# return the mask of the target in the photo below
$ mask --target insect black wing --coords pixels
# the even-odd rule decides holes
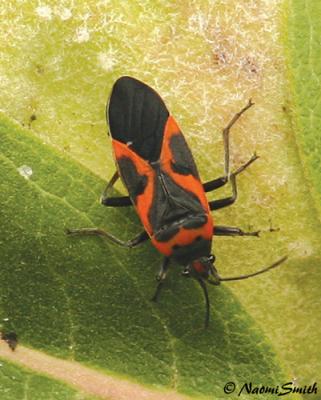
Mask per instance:
[[[107,115],[111,136],[115,139],[126,144],[130,141],[131,147],[140,157],[151,162],[159,160],[165,126],[169,113],[163,101],[157,93],[151,88],[142,82],[130,77],[125,76],[118,79],[114,84],[107,109]]]

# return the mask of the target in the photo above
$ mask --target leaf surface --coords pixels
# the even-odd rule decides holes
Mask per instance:
[[[0,250],[2,311],[3,329],[17,329],[22,343],[61,357],[67,357],[146,384],[157,385],[183,392],[220,397],[226,379],[254,380],[257,376],[252,374],[256,354],[255,341],[251,335],[247,346],[247,334],[254,326],[261,344],[267,340],[273,347],[263,365],[269,364],[265,375],[259,370],[257,383],[281,381],[270,377],[269,355],[276,353],[286,381],[294,379],[303,385],[320,380],[321,360],[316,351],[320,343],[321,329],[317,316],[321,313],[320,290],[320,204],[319,65],[319,2],[297,0],[189,2],[152,1],[65,2],[61,5],[52,0],[42,4],[35,0],[24,2],[12,0],[2,4],[0,31],[2,38],[0,64],[1,110],[33,133],[22,131],[3,115],[1,137],[1,220],[2,224]],[[238,201],[234,206],[214,214],[215,223],[262,231],[261,238],[215,238],[214,247],[219,272],[225,276],[252,272],[288,253],[289,262],[270,274],[211,290],[213,337],[204,339],[200,333],[204,314],[202,293],[195,283],[183,280],[177,267],[173,269],[160,303],[156,306],[149,302],[154,290],[154,277],[162,260],[147,242],[141,249],[125,251],[96,238],[65,238],[63,227],[102,226],[125,239],[137,233],[140,228],[134,212],[104,209],[98,202],[105,183],[115,170],[109,142],[106,137],[105,104],[115,78],[126,74],[142,79],[160,93],[186,136],[204,181],[223,175],[222,127],[252,98],[256,105],[245,114],[231,132],[231,167],[236,168],[256,151],[261,158],[238,178]],[[29,180],[21,177],[17,168],[31,166],[33,173]],[[251,376],[244,374],[243,360],[251,359],[254,351],[254,358],[250,364]],[[228,186],[217,197],[230,196]],[[258,357],[263,357],[262,346],[258,348]],[[43,143],[53,145],[58,151],[54,151]]]
[[[155,285],[154,276],[161,259],[147,242],[141,249],[123,250],[96,237],[82,238],[66,237],[64,230],[68,227],[100,226],[129,238],[139,229],[132,210],[124,212],[106,209],[98,204],[98,199],[104,183],[84,168],[61,156],[28,133],[7,121],[1,124],[1,175],[7,178],[1,182],[2,225],[1,236],[1,307],[6,329],[18,332],[23,343],[61,357],[70,358],[115,374],[126,376],[145,384],[169,388],[191,394],[222,395],[223,383],[232,380],[242,384],[250,375],[257,382],[277,382],[281,375],[280,367],[270,347],[249,316],[229,290],[224,287],[212,289],[210,295],[213,306],[210,329],[204,330],[204,303],[201,290],[194,282],[180,277],[178,269],[173,271],[163,292],[161,301],[158,305],[150,301]],[[29,166],[34,171],[28,179],[20,175],[19,168],[24,165]]]

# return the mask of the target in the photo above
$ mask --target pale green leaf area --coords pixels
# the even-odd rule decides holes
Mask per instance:
[[[309,182],[311,191],[318,209],[321,214],[321,137],[320,133],[321,121],[321,98],[320,94],[321,88],[320,78],[321,74],[321,50],[320,42],[321,28],[320,24],[321,12],[321,5],[320,1],[290,0],[286,2],[289,15],[287,42],[288,67],[291,99],[293,103],[292,109],[293,125],[296,133],[296,137],[303,164],[305,171],[305,176]]]
[[[228,289],[223,286],[211,291],[210,295],[213,306],[210,329],[204,330],[204,304],[201,290],[194,282],[180,277],[178,267],[171,275],[158,305],[150,301],[155,287],[154,276],[161,259],[149,244],[138,250],[124,250],[96,238],[80,238],[66,237],[64,228],[101,225],[113,232],[121,231],[121,237],[133,236],[138,229],[133,211],[124,212],[106,209],[97,203],[104,182],[76,164],[60,156],[27,133],[7,122],[1,124],[1,175],[7,178],[1,182],[0,191],[3,214],[1,236],[1,312],[4,329],[17,331],[23,343],[59,356],[81,361],[96,368],[127,376],[142,383],[171,388],[185,393],[220,397],[224,384],[231,380],[240,385],[250,377],[253,382],[276,385],[282,378],[280,366],[268,343],[252,319]],[[30,166],[34,174],[28,179],[20,175],[18,169],[23,164]]]
[[[308,92],[289,97],[286,77],[289,67],[293,87],[309,87],[301,82],[300,70],[285,63],[283,33],[288,22],[281,0],[261,1],[195,1],[179,2],[155,1],[55,2],[50,0],[45,3],[9,1],[2,5],[0,77],[0,106],[6,114],[27,127],[44,142],[55,146],[60,154],[55,154],[9,124],[2,132],[10,132],[2,164],[8,179],[2,181],[1,194],[6,228],[1,231],[7,269],[2,276],[4,317],[10,315],[9,326],[22,332],[22,342],[66,358],[70,357],[147,383],[170,387],[184,392],[220,396],[226,380],[280,383],[278,363],[282,365],[286,382],[294,378],[302,385],[320,380],[321,360],[316,351],[320,342],[320,228],[316,206],[319,169],[307,148],[319,140],[316,123],[308,136],[294,126],[304,126],[298,105],[305,104],[303,97],[313,100]],[[149,303],[154,289],[154,276],[162,258],[147,244],[130,252],[108,245],[98,238],[65,238],[62,228],[97,224],[124,238],[132,237],[140,228],[133,211],[104,209],[98,203],[104,184],[97,176],[107,179],[113,174],[114,168],[105,120],[105,104],[115,78],[125,74],[132,75],[150,84],[161,94],[187,137],[204,180],[219,176],[224,169],[221,130],[251,97],[256,104],[231,131],[231,166],[236,168],[256,151],[261,157],[238,179],[239,197],[235,206],[216,213],[215,223],[262,230],[261,238],[216,238],[214,244],[217,268],[223,276],[250,272],[269,264],[287,253],[290,260],[277,270],[257,278],[211,289],[212,317],[210,330],[206,334],[202,329],[204,314],[202,293],[195,284],[180,277],[177,267],[170,275],[160,303],[156,305]],[[289,36],[293,38],[308,26],[304,16],[299,24],[301,11],[295,11],[296,21],[289,25]],[[23,165],[30,165],[34,172],[29,180],[20,177],[16,169]],[[262,331],[279,358],[275,362]],[[228,187],[214,196],[223,197],[230,194]],[[80,168],[68,158],[73,158],[87,168]],[[295,10],[293,0],[287,14]],[[271,226],[280,230],[269,232]]]
[[[0,359],[0,388],[1,400],[18,400],[22,399],[43,400],[94,400],[93,397],[86,396],[60,383],[54,381],[44,376],[36,374],[32,371],[28,370],[24,368],[20,368],[11,363]]]

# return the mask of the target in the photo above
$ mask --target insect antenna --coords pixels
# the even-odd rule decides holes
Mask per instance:
[[[206,310],[205,317],[205,328],[208,328],[209,323],[210,311],[210,305],[208,293],[207,287],[203,279],[197,279],[200,285],[203,290],[204,295],[205,299]]]
[[[266,272],[277,267],[285,261],[286,261],[288,257],[286,256],[283,257],[271,265],[255,272],[250,274],[236,276],[234,277],[219,277],[220,282],[221,281],[225,281],[240,280],[249,278]],[[217,283],[215,283],[212,281],[208,280],[209,283],[215,285],[213,284],[217,285]]]

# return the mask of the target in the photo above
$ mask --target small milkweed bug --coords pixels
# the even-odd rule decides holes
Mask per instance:
[[[104,206],[115,207],[134,206],[144,228],[140,234],[128,241],[123,241],[100,228],[68,229],[67,234],[100,235],[119,245],[130,248],[135,247],[149,239],[159,252],[165,256],[157,277],[158,284],[152,300],[156,301],[168,271],[170,261],[173,260],[184,267],[182,275],[192,277],[198,281],[204,293],[206,307],[205,326],[208,327],[210,306],[206,282],[217,286],[223,281],[245,279],[265,272],[280,265],[288,257],[283,257],[271,265],[254,273],[235,277],[224,278],[219,275],[214,265],[215,257],[211,252],[213,235],[224,236],[258,236],[260,232],[244,232],[241,228],[225,226],[214,226],[211,211],[232,205],[237,197],[236,177],[258,158],[255,153],[247,162],[231,173],[229,166],[229,133],[232,126],[254,103],[250,100],[246,106],[234,116],[223,132],[225,159],[225,172],[223,176],[202,184],[191,152],[178,125],[167,109],[162,99],[154,90],[142,82],[131,77],[123,76],[117,80],[113,86],[106,113],[110,131],[117,170],[112,177],[103,194],[101,202]],[[218,189],[230,181],[233,196],[217,200],[208,201],[204,193]],[[120,176],[130,196],[120,197],[109,197],[110,190]]]

